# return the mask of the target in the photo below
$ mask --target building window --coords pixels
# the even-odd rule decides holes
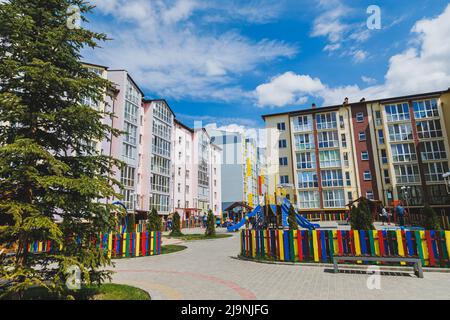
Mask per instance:
[[[155,191],[165,193],[169,193],[170,185],[170,178],[168,177],[158,175],[154,174],[151,178],[151,186],[153,191]]]
[[[388,159],[387,154],[385,149],[382,149],[381,152],[381,156],[382,162],[383,164],[387,164],[388,163]]]
[[[277,129],[280,131],[285,131],[286,129],[286,124],[283,122],[277,124]]]
[[[379,144],[381,145],[385,144],[385,142],[384,133],[382,129],[379,129],[378,132],[378,136]]]
[[[447,155],[445,150],[444,141],[427,141],[422,143],[421,151],[421,155],[423,160],[435,160],[446,159]]]
[[[317,188],[318,186],[318,177],[316,172],[300,172],[302,173],[298,173],[298,187],[303,189],[308,188]]]
[[[384,172],[384,178],[385,184],[390,184],[391,182],[389,171],[390,170],[385,169]]]
[[[298,116],[297,119],[297,123],[294,124],[294,130],[297,131],[312,131],[312,124],[309,116]]]
[[[347,168],[349,167],[349,159],[348,152],[344,152],[343,155],[344,166]]]
[[[343,185],[343,180],[342,171],[340,170],[322,170],[321,173],[322,183],[322,187],[342,187]]]
[[[324,192],[323,190],[324,203],[324,207],[327,208],[340,208],[345,207],[345,201],[344,190],[325,190]]]
[[[298,134],[296,135],[295,136],[295,142],[296,150],[301,151],[306,150],[310,150],[315,148],[314,142],[314,138],[312,134]]]
[[[178,183],[178,193],[182,192],[181,191],[181,185],[182,184]]]
[[[181,176],[181,167],[179,167],[178,170],[178,176]]]
[[[177,203],[177,208],[180,208],[181,206],[181,200],[178,200]]]
[[[376,126],[381,126],[382,124],[381,111],[375,111],[375,116]]]
[[[360,112],[356,114],[356,121],[359,122],[359,123],[364,121],[364,113]]]
[[[320,206],[320,196],[318,191],[301,191],[297,194],[299,194],[299,202],[300,208],[308,209],[319,208]]]
[[[345,148],[347,147],[346,135],[345,134],[341,134],[342,147]]]
[[[325,151],[321,151],[319,152],[320,166],[321,168],[340,167],[341,167],[340,154],[339,150],[327,150]]]
[[[449,172],[448,162],[436,162],[434,163],[427,163],[425,166],[425,177],[427,182],[432,182],[443,181],[443,174]]]
[[[288,158],[286,157],[283,157],[279,158],[279,165],[282,166],[287,166],[288,164]]]
[[[366,133],[364,132],[359,132],[359,141],[366,141]]]
[[[350,172],[345,172],[346,181],[346,185],[350,187],[351,185],[351,183]]]
[[[396,180],[397,184],[408,183],[416,183],[420,182],[420,175],[418,166],[413,164],[406,164],[402,165],[394,165],[394,169],[396,177]]]
[[[315,153],[311,152],[306,152],[308,153],[297,153],[296,158],[297,156],[297,169],[312,169],[316,168],[316,158]]]
[[[341,116],[339,116],[340,126],[341,129],[344,129],[345,127],[344,118],[341,114]]]
[[[411,123],[406,123],[404,124],[397,124],[389,125],[388,130],[389,128],[389,138],[391,142],[400,142],[402,141],[413,140],[412,127]]]
[[[366,171],[364,171],[363,176],[364,181],[370,181],[372,180],[372,176],[370,171],[368,170]]]
[[[322,132],[318,133],[318,144],[319,148],[338,148],[339,146],[339,142],[338,135],[337,131],[325,131],[327,132]]]
[[[349,202],[353,201],[353,193],[351,191],[347,192],[348,203]]]
[[[369,159],[369,155],[368,151],[365,151],[361,152],[361,160],[366,161],[370,160]]]
[[[391,146],[392,156],[394,162],[409,162],[417,160],[417,156],[415,151],[415,147],[413,143],[409,144],[395,144]]]
[[[121,171],[121,182],[124,186],[126,188],[134,188],[135,184],[135,168],[127,166],[125,166]]]
[[[374,195],[373,191],[367,191],[366,194],[366,198],[370,200],[374,200]]]
[[[187,185],[185,186],[186,194],[189,194],[189,189],[190,191],[189,185]]]
[[[282,185],[289,184],[289,176],[285,175],[284,176],[280,176],[280,184]]]
[[[330,113],[320,114],[316,115],[317,124],[317,128],[318,130],[329,129],[333,129],[337,128],[337,126],[336,113],[332,112],[334,113]]]
[[[443,136],[442,131],[440,120],[429,120],[425,121],[420,121],[416,122],[417,128],[417,132],[420,139],[426,139],[431,138],[442,137]]]
[[[287,142],[284,138],[283,140],[279,140],[279,147],[280,149],[287,148]]]
[[[418,101],[414,101],[413,103],[414,115],[416,119],[421,119],[435,117],[439,117],[438,105],[436,99],[430,99],[432,100]]]
[[[408,103],[400,103],[398,104],[386,105],[385,108],[386,113],[387,117],[387,121],[390,122],[403,121],[410,120],[409,106]]]

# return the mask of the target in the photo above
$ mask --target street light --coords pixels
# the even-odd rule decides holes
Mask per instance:
[[[408,202],[409,198],[409,195],[408,190],[412,189],[411,188],[410,186],[402,186],[401,189],[403,192],[406,203],[407,208],[408,218],[410,218],[409,215],[410,215],[409,200]]]
[[[443,174],[443,177],[446,185],[447,193],[450,194],[450,172],[446,172],[448,173]]]

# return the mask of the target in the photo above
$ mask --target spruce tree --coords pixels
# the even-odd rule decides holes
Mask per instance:
[[[179,214],[177,213],[179,212],[175,212],[173,215],[172,226],[172,230],[170,234],[172,236],[181,236],[183,235],[181,231],[181,219]]]
[[[216,218],[211,209],[208,212],[206,224],[205,236],[208,237],[214,237],[216,234],[215,226],[216,224]]]
[[[148,230],[151,231],[161,231],[162,229],[162,221],[160,216],[155,208],[152,208],[152,209],[148,216]]]
[[[298,224],[295,210],[293,206],[291,206],[289,212],[288,218],[289,230],[298,230]]]
[[[0,246],[16,246],[15,258],[3,262],[0,266],[0,278],[12,281],[8,292],[19,295],[31,285],[43,286],[56,293],[64,294],[66,281],[71,265],[81,269],[84,284],[99,283],[109,276],[108,272],[99,270],[110,262],[106,255],[91,241],[98,233],[110,230],[116,221],[113,211],[119,211],[111,204],[105,204],[98,200],[121,197],[113,191],[118,182],[111,178],[113,169],[120,165],[118,161],[100,154],[92,143],[119,133],[103,123],[103,118],[111,115],[81,103],[87,97],[100,104],[112,87],[110,83],[85,67],[80,61],[82,57],[80,53],[83,48],[95,48],[99,42],[106,40],[106,35],[94,32],[84,28],[70,28],[68,21],[73,15],[67,8],[74,5],[80,9],[82,20],[94,8],[82,0],[10,0],[0,3],[0,214]],[[27,248],[33,241],[53,241],[52,254],[32,255]]]
[[[434,209],[429,206],[430,205],[425,205],[424,209],[423,210],[423,221],[422,226],[427,230],[440,230],[441,228],[440,224],[439,219]]]
[[[350,217],[350,222],[352,230],[374,230],[375,228],[373,224],[373,218],[369,206],[368,201],[365,199],[363,197],[359,203],[358,207],[352,206]]]

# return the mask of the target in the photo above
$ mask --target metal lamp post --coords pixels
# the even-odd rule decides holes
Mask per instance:
[[[409,190],[412,188],[409,186],[402,186],[401,188],[403,192],[405,201],[406,201],[406,205],[408,214],[408,218],[410,219],[410,215],[409,198],[410,193],[409,195],[408,189]]]

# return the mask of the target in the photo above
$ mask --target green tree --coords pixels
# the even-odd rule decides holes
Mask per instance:
[[[151,231],[161,231],[162,229],[162,220],[157,211],[155,208],[152,208],[152,209],[148,216],[148,230]]]
[[[175,212],[173,215],[172,228],[172,230],[170,234],[172,236],[182,236],[180,221],[181,219],[179,214],[177,213],[179,212]]]
[[[214,237],[216,234],[215,226],[216,224],[216,218],[211,209],[208,212],[206,224],[205,236],[208,237]]]
[[[423,210],[423,218],[422,227],[423,227],[427,230],[440,230],[441,228],[440,224],[439,219],[434,209],[428,205],[425,205],[424,209]]]
[[[98,200],[108,198],[120,198],[113,188],[120,183],[111,178],[120,162],[100,154],[92,143],[120,133],[103,124],[103,118],[111,115],[82,103],[87,96],[97,103],[104,102],[106,94],[112,91],[111,83],[82,65],[80,51],[84,48],[96,48],[98,42],[106,40],[106,35],[93,32],[84,28],[70,29],[67,22],[72,15],[68,8],[73,5],[78,6],[83,20],[93,7],[83,0],[12,0],[0,3],[0,128],[0,214],[3,222],[0,228],[0,246],[17,246],[15,258],[0,263],[0,277],[11,281],[10,293],[20,297],[24,290],[33,285],[45,286],[50,291],[63,294],[69,268],[74,265],[81,269],[83,280],[86,284],[99,283],[109,277],[109,272],[101,271],[110,261],[90,240],[98,233],[112,229],[117,223],[114,212],[120,210],[113,205]],[[33,255],[28,252],[28,244],[40,240],[52,240],[55,248],[63,247],[51,254]]]
[[[367,200],[363,198],[359,203],[358,207],[352,206],[350,216],[350,222],[352,230],[374,230],[375,228],[373,224],[373,219],[371,211],[370,213],[369,205]]]
[[[136,224],[135,214],[133,213],[127,215],[127,222],[126,231],[127,233],[131,233],[135,232],[135,228]]]
[[[291,206],[289,212],[288,218],[289,230],[298,230],[298,224],[295,210],[293,206]]]

